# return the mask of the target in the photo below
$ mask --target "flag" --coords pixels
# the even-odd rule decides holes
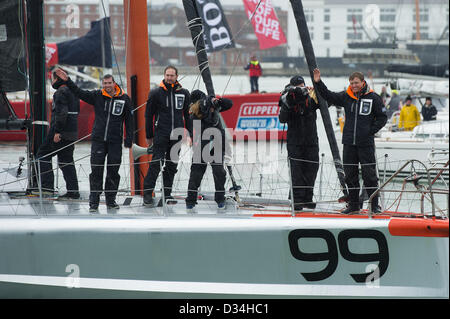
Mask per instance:
[[[251,18],[253,14],[252,24],[260,46],[262,50],[278,46],[286,43],[286,38],[273,8],[271,0],[262,0],[257,7],[259,1],[253,0],[243,0],[246,12],[249,18]]]
[[[109,29],[109,17],[103,19],[91,22],[91,29],[87,34],[79,38],[58,43],[50,43],[46,45],[46,63],[48,67],[58,64],[88,66],[93,66],[111,68],[112,66],[112,58],[111,41]],[[105,26],[103,39],[104,47],[104,56],[105,60],[103,64],[102,47],[102,22]]]
[[[219,0],[195,0],[198,15],[202,18],[204,34],[205,45],[207,52],[213,52],[228,48],[234,48],[235,46],[232,36],[231,30],[228,24]]]

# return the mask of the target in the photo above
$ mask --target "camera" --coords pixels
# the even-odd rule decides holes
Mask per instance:
[[[309,93],[307,88],[305,87],[300,87],[290,86],[288,89],[287,100],[289,104],[295,104],[293,105],[299,104],[306,101],[307,98]]]

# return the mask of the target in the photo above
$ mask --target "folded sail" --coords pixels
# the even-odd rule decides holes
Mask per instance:
[[[103,19],[91,22],[91,29],[87,34],[79,38],[59,43],[51,43],[46,45],[46,60],[47,66],[52,66],[56,64],[60,64],[82,66],[91,66],[111,68],[112,66],[112,58],[111,41],[109,29],[109,17]],[[102,24],[104,24],[106,32],[104,32],[103,41],[105,56],[103,62],[102,49]]]
[[[26,87],[26,78],[25,71],[26,67],[25,60],[25,50],[23,28],[22,24],[24,20],[23,13],[23,5],[22,1],[12,0],[2,0],[0,3],[0,91],[5,92],[23,91]]]

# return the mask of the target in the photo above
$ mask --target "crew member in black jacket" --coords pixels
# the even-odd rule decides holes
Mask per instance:
[[[224,98],[207,97],[201,90],[194,90],[191,94],[191,103],[190,110],[193,132],[193,149],[194,149],[186,201],[186,207],[188,212],[192,212],[197,202],[198,190],[207,167],[207,162],[211,165],[216,192],[215,193],[215,200],[218,205],[219,210],[225,209],[225,192],[226,172],[224,168],[225,142],[225,130],[220,121],[219,113],[227,110],[231,108],[233,104],[231,100]]]
[[[313,195],[314,185],[319,166],[319,151],[317,130],[316,123],[317,116],[315,111],[319,108],[314,93],[306,88],[304,78],[298,75],[293,77],[283,91],[279,101],[280,110],[279,117],[280,123],[288,123],[287,136],[287,147],[290,164],[294,206],[294,210],[302,210],[304,207],[314,209],[316,205],[313,201]]]
[[[186,127],[190,135],[189,122],[189,112],[190,96],[189,91],[183,88],[178,81],[178,70],[173,66],[167,66],[164,72],[164,78],[158,88],[151,90],[147,101],[145,117],[146,121],[146,134],[148,146],[153,145],[153,153],[147,174],[144,180],[144,205],[148,207],[154,207],[153,192],[157,178],[161,169],[161,161],[165,162],[163,173],[164,198],[169,204],[176,203],[171,195],[174,177],[177,171],[177,166],[179,151],[171,152],[172,148],[182,140],[182,135],[178,134]],[[171,158],[171,153],[176,153],[173,158]],[[162,206],[162,201],[159,201],[158,206]]]
[[[321,80],[320,69],[314,69],[314,81],[320,95],[326,99],[330,104],[344,107],[345,113],[345,124],[343,130],[342,142],[344,146],[343,151],[343,160],[346,183],[349,189],[349,205],[342,213],[359,212],[360,208],[359,201],[359,194],[360,190],[358,165],[361,165],[362,176],[365,188],[369,197],[375,192],[378,187],[378,179],[376,169],[374,134],[378,132],[387,122],[386,110],[381,97],[368,87],[363,74],[359,72],[355,72],[350,75],[349,80],[350,84],[347,90],[337,93],[329,91],[325,85]],[[378,204],[378,196],[375,196],[371,204],[373,212],[379,213],[381,209]]]
[[[132,145],[134,131],[132,109],[130,98],[124,92],[116,83],[112,75],[105,75],[102,80],[102,90],[97,90],[89,91],[78,88],[67,75],[67,74],[59,68],[56,72],[61,79],[65,80],[70,90],[79,98],[94,107],[95,119],[91,136],[91,174],[89,175],[90,187],[90,195],[89,199],[90,211],[94,212],[98,211],[100,196],[103,190],[103,175],[105,160],[107,156],[107,171],[104,188],[105,192],[106,205],[109,208],[119,209],[119,205],[115,202],[120,179],[119,170],[122,158],[122,141],[124,140],[124,146],[129,149]],[[124,139],[123,134],[123,128],[124,122],[126,127],[126,134]]]
[[[79,101],[71,92],[67,86],[53,71],[52,74],[52,86],[56,91],[53,96],[51,120],[50,129],[44,142],[40,147],[37,154],[39,160],[40,176],[42,191],[43,195],[53,195],[54,191],[54,176],[52,168],[52,157],[57,154],[58,160],[58,164],[62,171],[66,184],[67,194],[58,197],[58,199],[76,199],[80,198],[77,176],[73,158],[74,146],[72,143],[78,139],[78,117],[80,106]],[[39,193],[37,190],[32,193]]]
[[[423,121],[429,121],[436,120],[437,116],[437,112],[438,113],[436,108],[432,103],[432,98],[430,97],[426,97],[425,105],[422,106],[421,112],[423,117]]]

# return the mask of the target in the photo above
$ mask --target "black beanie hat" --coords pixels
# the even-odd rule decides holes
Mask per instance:
[[[206,98],[206,94],[200,90],[199,91],[198,89],[191,92],[191,103],[194,103],[198,101],[199,100],[204,99]]]
[[[299,85],[303,83],[304,84],[305,82],[303,77],[299,75],[297,75],[293,77],[290,80],[290,84],[294,86],[295,86]]]

